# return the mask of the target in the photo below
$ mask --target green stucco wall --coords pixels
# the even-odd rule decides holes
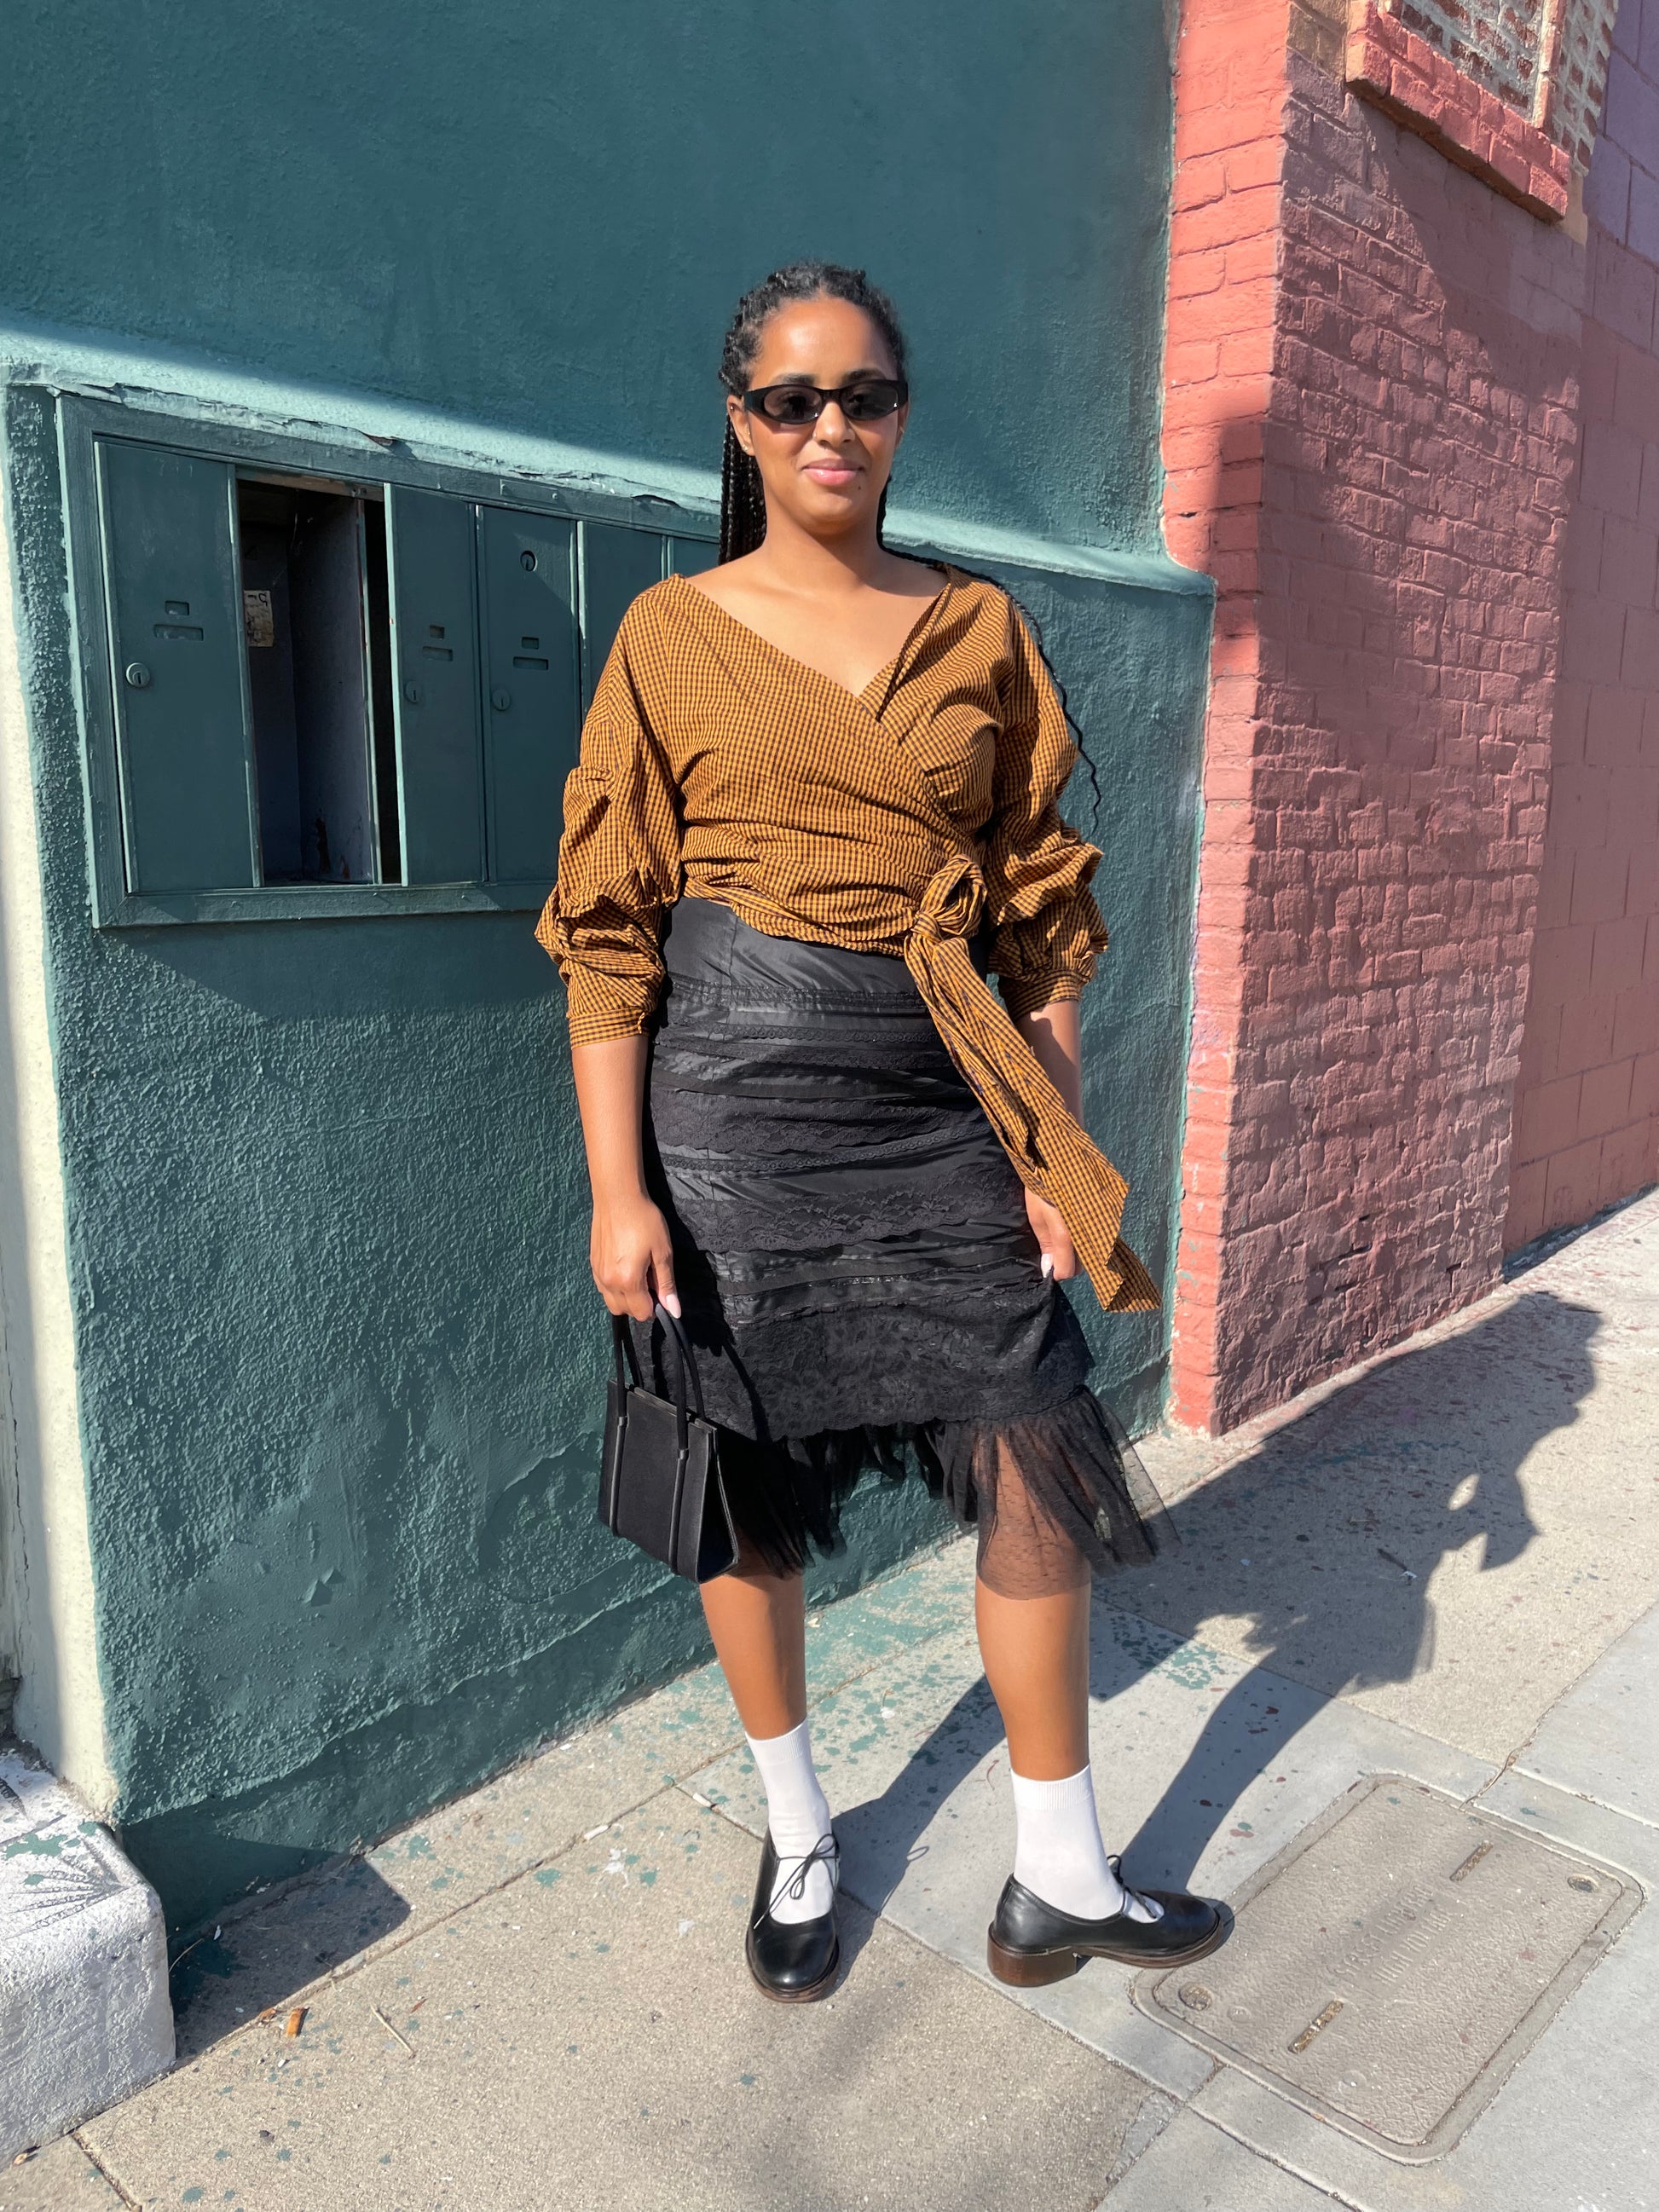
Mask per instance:
[[[1070,0],[1020,15],[987,1],[906,10],[840,0],[782,47],[775,12],[757,4],[315,9],[232,16],[167,5],[34,0],[10,15],[0,109],[0,342],[14,386],[6,423],[12,546],[40,819],[101,1676],[125,1838],[179,1921],[390,1825],[702,1652],[696,1604],[592,1525],[603,1332],[586,1267],[586,1212],[556,984],[522,916],[471,915],[92,932],[50,383],[116,386],[318,425],[404,408],[509,466],[542,439],[591,448],[593,465],[680,489],[718,455],[713,363],[732,295],[776,260],[805,249],[864,260],[896,293],[911,330],[917,405],[900,495],[919,535],[1006,579],[1039,617],[1099,768],[1099,801],[1080,773],[1069,811],[1108,854],[1099,887],[1115,943],[1088,1005],[1091,1121],[1133,1180],[1132,1232],[1156,1268],[1171,1259],[1208,601],[1157,556],[1156,413],[1170,127],[1160,14],[1139,0]],[[1102,1324],[1082,1291],[1104,1387],[1144,1422],[1159,1404],[1168,1316]],[[825,1589],[849,1585],[935,1528],[917,1493],[872,1491]]]
[[[808,17],[784,17],[769,0],[292,0],[278,10],[205,9],[174,0],[13,0],[0,104],[0,299],[22,313],[199,346],[283,374],[335,379],[540,430],[595,448],[708,465],[719,338],[738,293],[779,260],[805,251],[863,261],[896,291],[915,338],[921,405],[906,448],[904,502],[1091,544],[1157,544],[1156,413],[1170,133],[1167,46],[1154,0],[1061,0],[1018,9],[1000,0],[829,0]]]

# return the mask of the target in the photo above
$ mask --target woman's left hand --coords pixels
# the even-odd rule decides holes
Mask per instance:
[[[1055,1279],[1067,1279],[1078,1273],[1078,1263],[1071,1235],[1060,1214],[1047,1201],[1028,1188],[1024,1194],[1028,1217],[1043,1254],[1053,1260],[1052,1273]]]
[[[1074,1118],[1081,1121],[1079,1010],[1076,1000],[1060,1000],[1017,1018],[1015,1024]],[[1073,1238],[1060,1214],[1048,1203],[1027,1187],[1024,1192],[1028,1217],[1042,1255],[1052,1260],[1052,1276],[1058,1280],[1069,1279],[1079,1272]]]

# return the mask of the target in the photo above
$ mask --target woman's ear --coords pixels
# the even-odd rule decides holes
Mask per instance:
[[[747,412],[738,396],[728,393],[726,398],[728,422],[738,444],[750,458],[754,458],[753,434]]]

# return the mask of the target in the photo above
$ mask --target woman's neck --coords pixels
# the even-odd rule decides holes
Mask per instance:
[[[782,518],[776,525],[769,521],[766,536],[755,556],[755,566],[763,580],[782,592],[811,597],[830,598],[888,586],[896,558],[880,545],[873,526],[828,540],[816,538]]]

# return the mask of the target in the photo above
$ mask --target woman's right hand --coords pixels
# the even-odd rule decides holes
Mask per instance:
[[[593,1278],[610,1312],[648,1322],[657,1299],[678,1319],[681,1310],[675,1287],[672,1242],[666,1218],[650,1198],[642,1193],[595,1204],[590,1240],[590,1260]]]
[[[592,1276],[610,1312],[648,1322],[658,1299],[678,1319],[671,1236],[665,1218],[647,1194],[643,1168],[642,1116],[648,1045],[642,1034],[581,1045],[573,1050],[572,1061],[593,1200],[589,1256]]]

